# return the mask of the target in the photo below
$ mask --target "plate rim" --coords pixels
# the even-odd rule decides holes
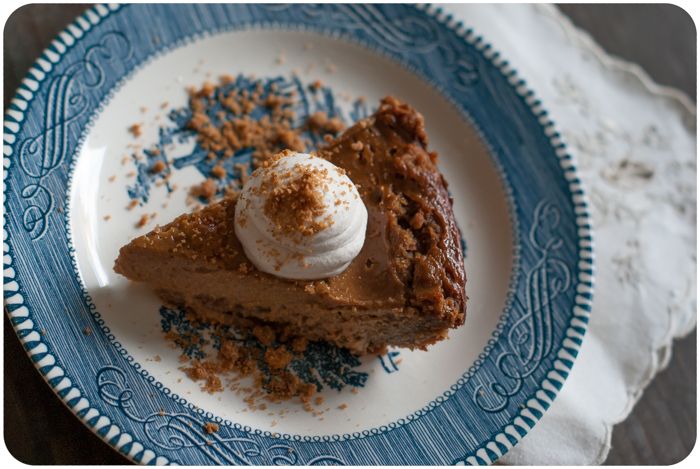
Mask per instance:
[[[574,298],[573,308],[579,307],[582,311],[578,315],[573,313],[567,324],[565,336],[572,328],[572,320],[584,318],[587,325],[592,305],[595,263],[592,222],[588,208],[587,198],[577,174],[576,158],[570,155],[553,122],[534,93],[507,62],[499,58],[500,54],[470,28],[466,29],[461,22],[453,20],[452,15],[445,15],[442,8],[426,5],[415,8],[438,22],[440,26],[450,30],[474,47],[488,61],[501,70],[509,83],[539,122],[545,135],[556,154],[570,193],[577,227],[577,253],[579,262],[586,261],[590,266],[584,271],[579,271],[576,280],[577,294]],[[33,82],[37,88],[50,75],[50,71],[42,73],[43,66],[39,62],[59,63],[74,43],[78,42],[84,34],[114,13],[122,9],[125,5],[95,5],[77,17],[53,39],[51,43],[33,63],[12,99],[5,114],[4,143],[6,148],[13,143],[12,137],[21,131],[24,112],[17,102],[23,102],[26,109],[33,98],[34,94],[29,83]],[[549,379],[544,378],[528,400],[527,406],[495,435],[477,449],[458,460],[470,464],[493,463],[528,433],[519,431],[514,434],[506,431],[517,417],[525,417],[532,421],[531,430],[554,399],[542,400],[536,398],[537,394],[544,391],[543,383]],[[113,448],[135,462],[143,462],[149,450],[144,450],[135,455],[120,450],[126,443],[115,436],[126,435],[132,444],[138,441],[119,429],[116,435],[112,432],[100,434],[95,426],[91,426],[80,413],[81,409],[76,405],[72,405],[66,394],[62,397],[56,384],[49,381],[48,370],[42,369],[42,361],[31,360],[41,375],[60,400],[89,428]],[[13,315],[7,307],[10,303],[18,309],[22,307],[29,308],[20,293],[22,289],[13,269],[12,249],[9,244],[10,236],[4,223],[3,232],[5,287],[4,303],[7,315],[13,320]],[[3,182],[4,209],[6,214],[10,200],[5,194],[7,178],[14,159],[10,159],[6,150],[3,160],[4,173]],[[562,363],[568,376],[581,344],[574,342],[566,349],[574,355],[570,365]],[[32,355],[23,339],[20,324],[10,321],[28,355]],[[170,49],[150,54],[146,60],[138,65],[138,69],[162,54],[167,53]],[[432,83],[428,83],[453,105],[453,100]],[[155,459],[156,463],[167,462],[167,457],[154,455],[149,460]],[[507,448],[500,440],[516,440]],[[16,291],[7,288],[7,283],[17,284]],[[206,37],[209,31],[205,31],[192,37]],[[576,331],[580,336],[585,335],[586,326],[582,332]],[[19,296],[20,302],[8,301]],[[538,400],[532,407],[530,401]],[[503,187],[509,191],[508,183]],[[38,343],[43,344],[40,337]],[[557,352],[564,348],[563,344]]]

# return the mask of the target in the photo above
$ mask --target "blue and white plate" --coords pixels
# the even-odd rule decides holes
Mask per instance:
[[[4,262],[5,302],[15,328],[33,362],[46,381],[82,421],[108,443],[136,462],[194,464],[480,464],[493,462],[510,449],[536,424],[557,394],[572,367],[586,329],[592,296],[593,255],[588,211],[572,159],[539,102],[516,75],[511,65],[471,30],[434,9],[397,5],[133,5],[95,7],[80,17],[57,38],[32,67],[6,114],[4,135],[5,201]],[[130,284],[111,270],[120,245],[189,209],[184,188],[203,179],[208,170],[200,148],[186,128],[187,85],[198,86],[223,74],[239,77],[229,86],[244,87],[273,83],[297,93],[300,116],[321,109],[351,122],[367,114],[385,94],[397,96],[423,112],[432,148],[440,154],[440,167],[448,180],[465,245],[469,303],[466,324],[426,352],[398,350],[359,361],[339,351],[317,351],[305,365],[324,362],[318,382],[323,397],[322,414],[308,413],[295,403],[272,404],[253,413],[235,392],[205,393],[179,369],[182,350],[170,348],[163,331],[203,335],[178,312],[165,309],[148,289]],[[156,158],[165,160],[169,180],[147,171]],[[221,430],[209,436],[202,427],[208,422],[219,422]],[[136,138],[126,129],[139,123],[143,134]],[[142,214],[154,214],[142,228],[135,227]],[[193,357],[206,352],[195,347],[185,351]],[[231,161],[244,162],[249,155],[240,153]],[[320,79],[321,88],[306,86]]]

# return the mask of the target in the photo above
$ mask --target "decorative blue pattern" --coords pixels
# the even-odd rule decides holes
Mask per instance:
[[[64,72],[53,75],[48,81],[47,94],[43,111],[43,126],[38,134],[26,137],[19,145],[18,159],[20,167],[30,181],[22,188],[20,195],[30,204],[23,210],[23,226],[34,240],[41,238],[48,228],[48,217],[55,205],[52,193],[43,185],[44,181],[64,160],[69,144],[71,125],[95,105],[86,91],[99,89],[105,82],[103,63],[117,60],[126,61],[131,57],[131,43],[122,33],[111,31],[103,34],[94,46],[89,46],[81,59],[68,66]]]
[[[109,405],[118,408],[128,418],[137,424],[141,424],[149,441],[162,450],[178,451],[185,448],[196,448],[212,463],[219,465],[261,465],[269,463],[273,465],[317,465],[324,464],[343,465],[344,461],[340,458],[332,455],[315,456],[307,461],[300,461],[298,454],[293,447],[285,444],[276,444],[263,449],[258,442],[245,436],[247,432],[227,427],[221,427],[215,433],[207,433],[204,425],[210,421],[187,413],[167,412],[161,409],[142,416],[139,412],[138,406],[147,405],[147,399],[134,399],[134,394],[123,371],[115,366],[106,366],[97,372],[97,386],[100,397]]]
[[[258,355],[258,368],[262,375],[264,384],[270,376],[263,356],[267,347],[253,337],[242,338],[231,327],[203,322],[192,323],[183,310],[173,310],[163,306],[160,310],[162,331],[166,333],[175,332],[175,343],[180,346],[183,354],[194,359],[204,359],[220,348],[223,341],[230,341],[243,346],[248,350],[261,351]],[[301,381],[314,385],[319,392],[325,387],[340,390],[347,386],[361,387],[365,385],[368,374],[354,369],[361,365],[361,361],[346,350],[324,342],[310,342],[301,356],[295,356],[289,365],[290,369]],[[271,346],[280,346],[276,342]]]
[[[540,254],[540,258],[527,274],[525,300],[527,313],[517,320],[507,334],[508,350],[500,354],[495,362],[500,372],[499,379],[489,384],[488,388],[496,397],[488,396],[482,384],[476,388],[473,397],[476,404],[482,409],[488,412],[498,412],[504,409],[509,402],[509,398],[516,395],[522,388],[523,380],[537,370],[543,359],[551,353],[553,330],[553,303],[558,295],[568,290],[571,283],[571,272],[566,263],[553,256],[552,252],[562,248],[563,241],[556,231],[560,221],[560,211],[548,201],[543,201],[537,206],[529,238],[530,243]],[[487,404],[490,399],[495,404]]]
[[[392,350],[383,355],[378,357],[382,367],[386,373],[390,374],[398,371],[399,369],[397,359],[396,359],[401,353],[397,350]]]
[[[195,138],[194,132],[187,127],[193,113],[189,107],[171,110],[168,117],[172,124],[159,127],[159,140],[154,146],[144,151],[146,157],[140,161],[136,154],[132,155],[137,171],[136,183],[128,188],[129,198],[147,202],[152,185],[158,180],[162,180],[168,192],[173,191],[167,177],[173,172],[193,165],[206,178],[210,176],[213,167],[218,164],[226,170],[226,176],[219,179],[217,192],[220,197],[232,181],[241,178],[240,165],[246,165],[252,172],[251,161],[255,149],[249,147],[240,149],[231,158],[224,158],[219,154],[215,160],[207,158],[209,152],[196,142],[192,151],[188,154],[172,159],[168,153],[168,149],[173,142],[182,143]],[[222,95],[226,96],[235,91],[252,93],[258,87],[262,88],[261,102],[274,92],[274,96],[284,96],[289,102],[281,107],[293,112],[295,116],[291,125],[291,129],[305,129],[308,117],[317,112],[322,112],[330,118],[338,118],[347,124],[347,119],[336,104],[336,100],[331,89],[324,86],[311,86],[302,83],[298,77],[286,78],[281,76],[264,79],[255,79],[241,75],[229,83],[216,86],[214,93],[214,105],[205,106],[206,115],[213,124],[218,127],[224,122],[241,116],[224,107],[218,98]],[[322,141],[322,134],[306,130],[300,132],[300,137],[310,142],[311,150],[316,149]],[[362,100],[355,100],[352,104],[351,116],[354,120],[365,116],[370,112]],[[261,104],[247,114],[251,119],[258,120],[272,115],[272,109]],[[164,164],[165,170],[153,174],[151,169],[158,160]]]
[[[572,366],[587,325],[592,297],[593,261],[591,227],[584,195],[572,158],[538,100],[509,65],[479,37],[435,8],[426,11],[403,5],[305,5],[296,7],[263,5],[133,5],[125,8],[97,6],[84,14],[52,43],[28,74],[6,114],[4,142],[5,214],[4,249],[5,302],[14,326],[27,351],[48,383],[72,410],[103,439],[136,462],[201,464],[257,457],[256,463],[343,462],[354,464],[488,463],[497,459],[524,436],[551,403]],[[275,435],[224,421],[195,408],[150,377],[116,341],[82,287],[73,262],[70,236],[57,210],[65,201],[73,158],[90,121],[123,78],[160,53],[205,34],[252,26],[311,30],[356,42],[400,62],[434,86],[480,130],[506,183],[516,230],[518,269],[504,318],[478,360],[448,391],[414,414],[382,427],[352,434],[317,437]],[[145,402],[163,409],[179,427],[207,419],[224,424],[224,437],[252,440],[251,446],[241,446],[242,440],[221,443],[222,453],[205,453],[194,443],[164,448],[152,427],[143,425],[155,408],[138,413],[132,405]],[[97,65],[88,55],[112,32],[135,45],[129,51]],[[69,77],[72,65],[86,62],[90,88],[76,78],[71,88],[54,81],[59,76]],[[90,105],[77,114],[81,101],[70,101],[70,91],[79,89]],[[80,332],[87,324],[102,332],[83,337]],[[142,36],[144,29],[153,32],[158,41]],[[197,436],[187,433],[179,437],[197,441]],[[122,400],[135,420],[125,415]],[[165,19],[156,25],[150,21],[157,16]],[[165,426],[163,435],[178,431]],[[52,122],[43,120],[49,109]]]

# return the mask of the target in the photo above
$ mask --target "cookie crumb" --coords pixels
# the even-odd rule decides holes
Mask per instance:
[[[219,431],[219,425],[213,422],[208,422],[204,425],[204,429],[207,434],[212,434]]]
[[[250,177],[249,172],[249,164],[247,163],[236,163],[235,165],[234,163],[234,168],[239,172],[241,184],[243,186],[245,185]]]
[[[271,345],[276,339],[276,336],[274,331],[271,327],[267,326],[255,326],[252,331],[253,336],[258,340],[259,340],[262,345],[267,346]]]
[[[309,340],[304,337],[297,337],[292,340],[291,347],[292,351],[298,354],[305,352],[308,345],[308,341]]]
[[[297,165],[296,171],[287,173],[280,178],[273,173],[264,177],[261,183],[260,189],[268,193],[268,197],[263,207],[263,212],[274,225],[272,236],[291,236],[295,242],[301,242],[304,237],[312,236],[324,230],[334,223],[331,217],[321,218],[326,208],[323,190],[325,170]],[[292,152],[281,152],[278,157],[283,158]]]
[[[232,187],[229,186],[224,189],[224,197],[236,201],[239,195],[239,191],[236,188]]]
[[[106,215],[103,217],[104,221],[109,221],[111,219],[111,215]]]
[[[226,170],[220,165],[215,165],[211,170],[211,175],[217,178],[218,179],[223,179],[226,175]]]
[[[234,156],[242,149],[252,149],[252,167],[256,168],[281,150],[288,149],[300,152],[306,151],[310,142],[302,137],[305,128],[295,127],[295,118],[293,94],[278,89],[273,82],[268,88],[260,82],[255,84],[253,90],[231,91],[223,87],[218,88],[206,81],[199,89],[191,86],[188,90],[190,107],[192,114],[187,127],[195,132],[197,140],[214,168],[221,165],[221,162]],[[234,164],[234,172],[240,172],[240,182],[244,185],[248,177],[248,170]],[[211,179],[225,179],[224,173],[218,169],[211,169]],[[221,85],[236,81],[237,77],[223,76],[219,78]],[[253,111],[265,107],[265,115],[261,118],[252,118]],[[211,202],[210,198],[202,195],[202,201]],[[194,191],[198,192],[200,188],[195,186]]]
[[[139,203],[140,202],[136,199],[134,199],[130,201],[130,203],[126,206],[127,210],[131,210],[136,207]]]
[[[343,403],[341,404],[337,407],[339,410],[344,410],[348,408],[348,405],[345,403]]]
[[[150,218],[151,217],[147,214],[142,214],[136,225],[137,228],[141,228],[145,226],[148,222]]]
[[[310,115],[307,120],[307,127],[311,130],[318,133],[337,133],[344,129],[345,125],[339,118],[335,117],[330,118],[325,112],[318,111]]]
[[[108,178],[109,183],[110,182],[114,182],[116,179],[116,175],[113,175]]]
[[[291,353],[283,347],[280,347],[275,349],[268,349],[265,354],[265,361],[270,368],[274,370],[279,370],[287,367],[287,366],[291,361],[293,357]]]
[[[157,174],[164,170],[166,167],[165,163],[161,160],[157,160],[150,169],[150,173]]]
[[[89,336],[92,335],[93,331],[91,327],[89,326],[87,326],[83,328],[82,332],[85,336]]]
[[[142,124],[139,123],[135,123],[128,127],[128,131],[132,134],[134,138],[139,138],[142,134],[142,127],[141,129]]]
[[[192,186],[190,190],[190,195],[194,197],[199,197],[203,198],[207,200],[211,200],[216,194],[217,187],[215,182],[211,179],[208,178],[200,184]]]

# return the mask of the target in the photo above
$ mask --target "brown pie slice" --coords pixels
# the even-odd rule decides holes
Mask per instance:
[[[235,199],[228,198],[193,213],[180,216],[170,223],[135,239],[121,249],[114,270],[134,281],[147,282],[167,304],[184,308],[201,319],[212,320],[246,329],[259,325],[271,326],[282,337],[299,337],[330,342],[358,354],[375,353],[389,346],[423,348],[446,337],[449,329],[464,324],[466,304],[464,266],[459,234],[445,180],[436,167],[437,154],[428,151],[422,116],[409,106],[391,97],[383,99],[376,113],[354,125],[320,151],[320,155],[344,169],[358,188],[369,214],[366,239],[361,252],[342,274],[327,279],[311,281],[286,280],[258,271],[247,259],[234,230]]]

